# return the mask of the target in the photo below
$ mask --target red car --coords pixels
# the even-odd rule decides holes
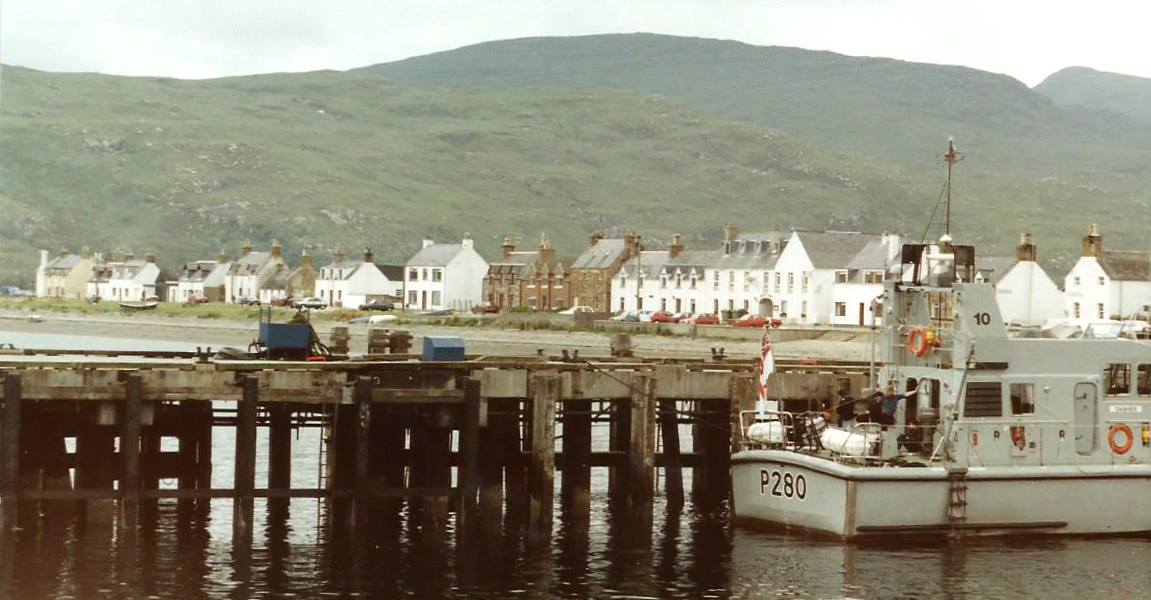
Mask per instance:
[[[782,324],[782,320],[777,318],[771,318],[769,319],[759,315],[747,314],[732,322],[731,325],[735,327],[762,328],[768,325],[773,328],[779,328]]]
[[[698,314],[687,321],[697,325],[718,325],[720,322],[719,316],[712,314]]]
[[[658,311],[652,315],[651,320],[652,323],[678,323],[679,319],[669,312],[665,311]]]

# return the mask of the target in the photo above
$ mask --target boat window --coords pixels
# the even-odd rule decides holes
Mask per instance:
[[[917,415],[920,396],[918,394],[907,397],[905,404],[906,415]],[[909,394],[918,389],[919,383],[915,378],[908,378],[905,383],[905,394]]]
[[[1130,393],[1130,380],[1131,378],[1130,365],[1123,363],[1111,363],[1105,369],[1103,375],[1103,381],[1104,387],[1108,396],[1121,395],[1126,395]]]
[[[1002,386],[1000,382],[968,382],[966,389],[964,412],[964,417],[1002,417]]]
[[[1029,415],[1035,413],[1034,384],[1028,383],[1011,383],[1010,387],[1012,415]]]
[[[1151,364],[1142,364],[1138,366],[1137,375],[1137,393],[1140,395],[1151,395]]]

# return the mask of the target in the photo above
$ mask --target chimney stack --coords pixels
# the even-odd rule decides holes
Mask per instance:
[[[589,246],[593,246],[597,244],[601,240],[605,237],[601,231],[593,231],[589,236]]]
[[[461,240],[461,245],[465,248],[474,248],[474,241],[471,237],[466,237]]]
[[[545,234],[541,234],[541,236],[538,251],[538,256],[540,260],[546,263],[549,263],[555,259],[555,251],[551,246],[550,241]]]
[[[672,242],[669,248],[669,258],[674,258],[684,251],[684,246],[681,240],[681,235],[677,233],[672,236]]]
[[[230,260],[224,249],[221,249],[217,256],[217,263],[221,264],[225,264],[231,261]]]
[[[422,241],[422,248],[427,248],[433,245],[434,243],[433,239],[428,238],[424,238]]]
[[[504,257],[509,257],[514,252],[515,248],[512,238],[509,236],[505,236],[503,240],[502,248]]]
[[[1035,262],[1037,257],[1037,250],[1032,237],[1031,233],[1025,232],[1021,234],[1020,242],[1017,248],[1017,260],[1023,262]]]
[[[365,248],[363,255],[363,259],[364,263],[372,263],[374,259],[374,256],[371,248]]]
[[[156,257],[153,253],[148,253],[147,255],[146,253],[145,261],[148,263],[153,263],[153,265],[156,261]]]
[[[729,224],[724,226],[724,241],[731,241],[735,240],[738,236],[739,230],[738,226]]]
[[[251,253],[253,248],[252,243],[250,239],[245,239],[242,245],[242,256],[246,256]]]
[[[300,262],[302,267],[313,267],[313,258],[308,252],[305,247],[301,252]]]
[[[341,262],[344,258],[344,254],[341,248],[336,248],[333,252],[333,262]]]
[[[1098,231],[1097,224],[1090,224],[1088,234],[1082,240],[1082,257],[1094,257],[1098,258],[1102,256],[1103,252],[1103,237]]]
[[[273,257],[282,257],[282,247],[277,239],[273,239],[270,249],[270,255]]]

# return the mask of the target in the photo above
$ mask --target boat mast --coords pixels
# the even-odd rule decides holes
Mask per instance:
[[[947,241],[951,241],[950,229],[951,191],[952,167],[960,159],[960,155],[956,151],[953,136],[949,136],[949,148],[947,153],[944,157],[947,164],[946,195],[945,214],[945,236]]]

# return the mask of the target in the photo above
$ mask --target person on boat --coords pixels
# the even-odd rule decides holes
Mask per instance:
[[[840,427],[849,428],[854,424],[855,418],[855,400],[848,390],[841,390],[839,396],[838,403],[835,408],[835,413],[837,417],[837,425]]]
[[[898,411],[900,401],[917,394],[919,389],[912,390],[904,394],[898,394],[893,383],[889,383],[885,392],[877,389],[872,393],[868,407],[869,416],[871,421],[886,426],[894,425],[896,412]]]

